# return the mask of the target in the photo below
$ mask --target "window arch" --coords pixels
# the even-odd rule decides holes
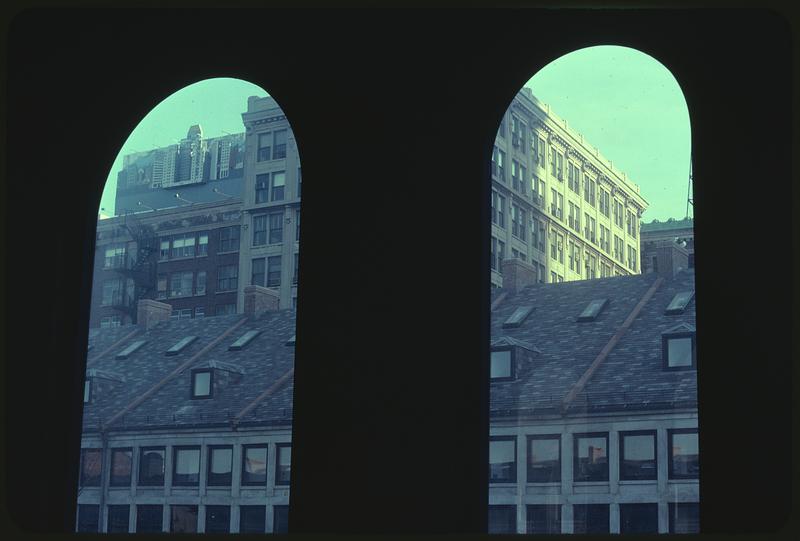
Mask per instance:
[[[690,180],[690,129],[686,101],[672,74],[652,57],[626,47],[602,46],[576,50],[547,64],[517,93],[501,120],[492,151],[491,184],[491,271],[492,296],[491,333],[492,372],[496,354],[511,347],[509,378],[490,378],[489,531],[495,533],[594,533],[696,531],[699,488],[696,475],[679,502],[693,508],[674,520],[657,510],[679,503],[672,492],[658,500],[636,498],[629,485],[631,478],[654,489],[666,468],[667,430],[697,428],[697,380],[694,370],[677,379],[664,370],[661,340],[665,326],[694,325],[694,305],[680,312],[679,322],[667,308],[676,291],[695,288],[686,239],[693,239],[692,221],[688,214],[687,185]],[[536,505],[510,505],[505,495],[511,485],[538,500]],[[602,497],[580,498],[589,485],[609,488]],[[528,473],[516,477],[492,475],[500,470]],[[504,454],[494,442],[512,442]],[[655,222],[639,226],[649,211]],[[656,258],[656,268],[641,263]]]
[[[292,389],[300,231],[301,159],[289,121],[275,99],[258,86],[239,79],[217,78],[194,83],[168,96],[142,119],[123,145],[107,181],[98,217],[87,374],[81,449],[95,449],[98,474],[78,492],[78,524],[85,531],[285,532],[291,465]],[[122,484],[158,491],[181,485],[196,500],[180,505],[155,506],[137,496],[122,504],[107,505],[109,487]],[[200,486],[239,487],[253,496],[245,506],[228,497],[206,506],[200,496]],[[124,476],[112,457],[115,448],[126,448],[132,459]]]

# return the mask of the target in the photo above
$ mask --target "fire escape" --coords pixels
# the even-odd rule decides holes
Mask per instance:
[[[136,323],[138,301],[147,297],[152,293],[156,286],[158,238],[152,226],[142,223],[133,212],[127,211],[121,218],[121,224],[114,232],[128,236],[135,246],[134,253],[125,252],[124,260],[115,266],[115,270],[123,280],[124,286],[113,299],[112,304],[113,308],[129,316],[132,323]]]

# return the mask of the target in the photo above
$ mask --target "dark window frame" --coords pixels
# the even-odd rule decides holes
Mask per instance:
[[[629,503],[619,503],[619,522],[620,534],[649,535],[654,535],[658,533],[658,503],[654,502],[633,502]],[[624,531],[624,527],[625,521],[623,517],[624,511],[627,510],[642,509],[647,508],[652,511],[655,506],[655,515],[656,519],[654,527],[655,529],[647,532],[637,531]]]
[[[288,514],[290,506],[288,505],[273,505],[273,534],[278,533],[288,533]],[[281,513],[286,513],[285,521],[286,531],[277,531],[276,527],[279,523],[278,518],[279,511]]]
[[[198,529],[199,519],[199,504],[170,504],[169,521],[169,533],[197,533],[199,528]],[[175,520],[175,510],[178,508],[186,508],[193,509],[195,514],[195,524],[193,532],[176,532],[174,528]]]
[[[204,533],[224,534],[231,533],[231,505],[205,505]],[[227,527],[223,529],[209,529],[212,512],[226,510],[227,512]]]
[[[514,346],[500,346],[490,349],[490,372],[489,377],[490,383],[498,383],[512,381],[516,380],[516,371],[515,367],[516,361],[516,352]],[[510,377],[491,377],[491,355],[494,353],[502,352],[505,351],[510,351]]]
[[[586,531],[575,531],[575,527],[573,527],[573,533],[582,534],[610,534],[610,504],[606,503],[592,503],[590,504],[573,504],[573,525],[577,523],[576,518],[576,509],[581,508],[586,510],[586,516],[582,523]],[[590,508],[604,508],[604,513],[605,517],[604,522],[604,528],[593,531],[589,528]]]
[[[635,430],[631,431],[619,431],[619,478],[621,481],[636,480],[657,480],[658,474],[658,439],[656,430]],[[647,435],[652,436],[653,446],[653,457],[652,461],[653,465],[652,475],[648,476],[640,475],[624,475],[625,469],[623,466],[625,459],[625,452],[624,441],[626,436],[642,436]]]
[[[135,533],[148,533],[163,532],[164,528],[164,521],[163,516],[164,508],[164,504],[136,504],[135,519]],[[141,515],[145,512],[155,511],[157,508],[160,519],[160,527],[156,530],[152,530],[148,529],[143,531],[140,529],[141,523],[141,518],[146,518]]]
[[[698,532],[684,532],[687,533],[699,533],[699,524],[700,520],[699,511],[699,502],[668,502],[668,513],[669,517],[668,526],[668,533],[672,534],[676,533],[675,528],[676,509],[680,506],[685,508],[690,506],[696,508],[698,516]],[[685,533],[683,532],[676,532],[679,533]]]
[[[76,532],[83,533],[97,533],[100,529],[100,508],[98,504],[77,504],[77,511]],[[86,529],[82,526],[87,522],[88,518],[90,523],[96,523],[95,529]],[[92,515],[96,514],[96,516],[88,517],[84,514],[89,511]]]
[[[211,368],[199,368],[191,370],[191,391],[190,398],[193,400],[212,399],[214,396],[214,370]],[[197,395],[197,383],[196,376],[203,373],[209,373],[209,393],[206,395]]]
[[[554,535],[561,534],[562,522],[562,504],[526,504],[526,526],[525,530],[526,534],[533,534]],[[556,510],[556,524],[555,531],[539,532],[531,532],[531,518],[532,514],[531,511],[535,508],[540,508],[546,511],[549,510]]]
[[[562,445],[561,434],[536,434],[527,436],[527,456],[526,479],[527,483],[561,483],[562,454]],[[557,440],[558,444],[558,463],[556,469],[557,474],[555,478],[545,481],[534,479],[535,475],[534,474],[535,470],[531,466],[531,452],[532,442],[539,440]]]
[[[233,456],[233,445],[209,445],[207,448],[207,459],[206,482],[206,486],[211,487],[228,487],[232,486]],[[213,455],[215,450],[226,450],[230,451],[231,462],[230,463],[230,471],[226,474],[212,473]],[[222,477],[222,481],[218,480]]]
[[[292,446],[291,442],[283,442],[279,443],[276,443],[275,460],[275,486],[289,486],[291,483],[291,450]],[[280,471],[280,464],[281,450],[288,448],[290,455],[289,478],[288,480],[281,479]]]
[[[696,358],[696,332],[687,331],[685,332],[679,332],[664,334],[662,336],[662,368],[667,371],[696,370],[697,361]],[[669,366],[669,341],[673,339],[678,339],[681,338],[691,338],[691,365],[683,366]]]
[[[266,443],[260,443],[258,444],[243,444],[241,447],[242,451],[241,454],[242,458],[241,463],[241,473],[240,482],[241,486],[266,486],[268,477],[269,453],[269,445]],[[246,458],[248,449],[265,449],[266,453],[265,460],[265,464],[264,481],[246,481],[245,478],[248,472],[246,470]]]
[[[103,463],[102,448],[81,448],[80,453],[80,462],[79,485],[81,487],[100,487],[102,483],[102,468]],[[100,459],[100,472],[95,476],[87,479],[91,482],[87,482],[86,472],[85,474],[86,466],[86,456],[89,452],[93,452],[99,455]]]
[[[130,530],[130,504],[107,504],[106,529],[106,533],[128,533]],[[112,530],[111,526],[112,524],[112,508],[121,511],[123,507],[125,510],[125,522],[126,528],[123,530]]]
[[[121,447],[119,448],[112,448],[111,453],[109,473],[109,486],[114,487],[130,487],[133,476],[133,468],[134,452],[133,447]],[[115,460],[115,454],[122,452],[130,452],[130,471],[128,475],[127,482],[123,481],[115,480],[114,470]]]
[[[489,455],[490,461],[488,465],[489,467],[489,484],[517,483],[517,436],[511,435],[513,436],[490,436],[489,438],[490,446],[492,441],[509,441],[513,442],[513,460],[511,470],[511,474],[509,477],[500,479],[492,479],[491,472],[491,450]]]
[[[517,506],[514,504],[490,504],[488,507],[489,514],[492,511],[503,511],[512,513],[514,526],[513,530],[509,532],[503,531],[492,531],[492,523],[490,519],[488,523],[489,530],[488,531],[489,535],[506,534],[517,534]]]
[[[166,469],[166,446],[146,446],[139,448],[139,462],[137,476],[137,485],[145,487],[156,487],[165,485]],[[144,458],[147,452],[152,452],[154,451],[160,451],[162,456],[162,472],[160,476],[160,482],[149,482],[143,478],[143,467],[145,466],[145,462]]]
[[[609,432],[588,432],[584,433],[575,433],[572,435],[573,439],[573,482],[603,482],[608,483],[610,480],[610,464],[609,441]],[[584,475],[579,475],[579,462],[580,458],[578,453],[579,441],[582,438],[605,438],[606,443],[605,456],[606,460],[605,469],[605,475],[600,478],[590,478]]]
[[[249,533],[253,534],[260,533],[266,533],[266,511],[267,509],[266,504],[256,505],[251,505],[239,505],[240,518],[239,527],[239,533]],[[261,523],[259,529],[255,530],[251,530],[243,531],[242,526],[245,522],[243,518],[245,514],[245,509],[248,512],[253,512],[257,509],[261,510]]]
[[[178,446],[172,446],[172,452],[173,458],[172,463],[171,482],[172,486],[181,487],[194,487],[199,486],[201,470],[200,465],[202,457],[202,448],[198,445],[180,445]],[[181,451],[198,451],[198,466],[196,474],[181,474],[177,473],[178,461],[178,453]],[[190,475],[196,475],[196,481],[186,480],[178,476],[188,476]]]
[[[681,474],[674,471],[673,442],[673,436],[676,434],[695,434],[698,439],[698,469],[700,464],[699,453],[699,432],[697,428],[685,428],[681,429],[667,429],[667,440],[668,478],[670,480],[695,480],[695,479],[699,480],[699,471],[697,475],[689,474]]]

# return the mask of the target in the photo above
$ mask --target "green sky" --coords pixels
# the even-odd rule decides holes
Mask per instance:
[[[254,95],[267,96],[266,92],[258,86],[242,80],[227,78],[216,78],[202,81],[186,87],[168,96],[144,117],[131,134],[122,147],[110,171],[101,201],[101,206],[107,214],[113,215],[117,173],[121,170],[123,156],[132,152],[143,151],[176,143],[185,136],[190,126],[197,123],[201,124],[205,137],[214,137],[230,133],[239,133],[244,131],[241,114],[247,109],[247,98]]]
[[[630,48],[614,46],[599,46],[579,50],[561,57],[544,67],[526,83],[537,98],[550,105],[553,111],[581,134],[632,181],[640,186],[640,192],[650,205],[642,221],[665,220],[670,217],[679,218],[685,217],[690,155],[690,125],[687,106],[679,85],[668,69],[650,56]]]
[[[554,112],[564,119],[641,188],[641,193],[650,204],[642,220],[681,218],[685,216],[690,149],[690,126],[686,104],[679,86],[669,71],[652,57],[632,49],[615,46],[602,46],[579,50],[559,58],[541,70],[526,84],[540,100],[551,105]],[[201,123],[206,138],[243,131],[241,114],[246,108],[247,96],[267,94],[262,88],[244,81],[228,78],[215,78],[195,83],[167,97],[142,119],[123,146],[111,169],[101,203],[106,213],[113,214],[117,172],[121,169],[122,155],[173,144],[183,137],[191,124]]]

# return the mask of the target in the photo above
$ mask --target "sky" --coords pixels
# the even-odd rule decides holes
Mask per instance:
[[[667,68],[650,56],[630,48],[615,46],[599,46],[579,50],[560,57],[543,68],[526,83],[537,98],[550,105],[554,112],[580,133],[633,182],[640,186],[640,194],[650,203],[641,220],[681,218],[685,217],[690,157],[690,127],[687,106],[679,85]],[[233,78],[214,78],[190,85],[167,97],[144,117],[125,142],[111,168],[101,202],[105,214],[113,215],[116,178],[124,155],[173,144],[184,137],[191,124],[201,123],[206,138],[244,131],[241,114],[246,109],[247,99],[251,95],[266,96],[267,92],[256,85]]]
[[[525,84],[539,100],[549,104],[554,113],[564,119],[619,170],[625,172],[629,180],[640,186],[640,193],[650,204],[642,217],[643,221],[685,218],[691,146],[688,109],[681,89],[670,71],[651,56],[630,48],[615,46],[597,46],[574,51],[555,60],[540,70]]]
[[[183,88],[164,99],[143,118],[122,146],[110,170],[101,200],[101,211],[109,215],[113,215],[117,173],[122,169],[122,156],[135,152],[144,151],[173,144],[185,137],[190,126],[198,123],[202,126],[204,137],[215,137],[231,133],[242,133],[244,129],[241,114],[247,109],[247,98],[253,95],[263,97],[269,95],[261,87],[242,80],[230,78],[215,78],[201,81]]]

